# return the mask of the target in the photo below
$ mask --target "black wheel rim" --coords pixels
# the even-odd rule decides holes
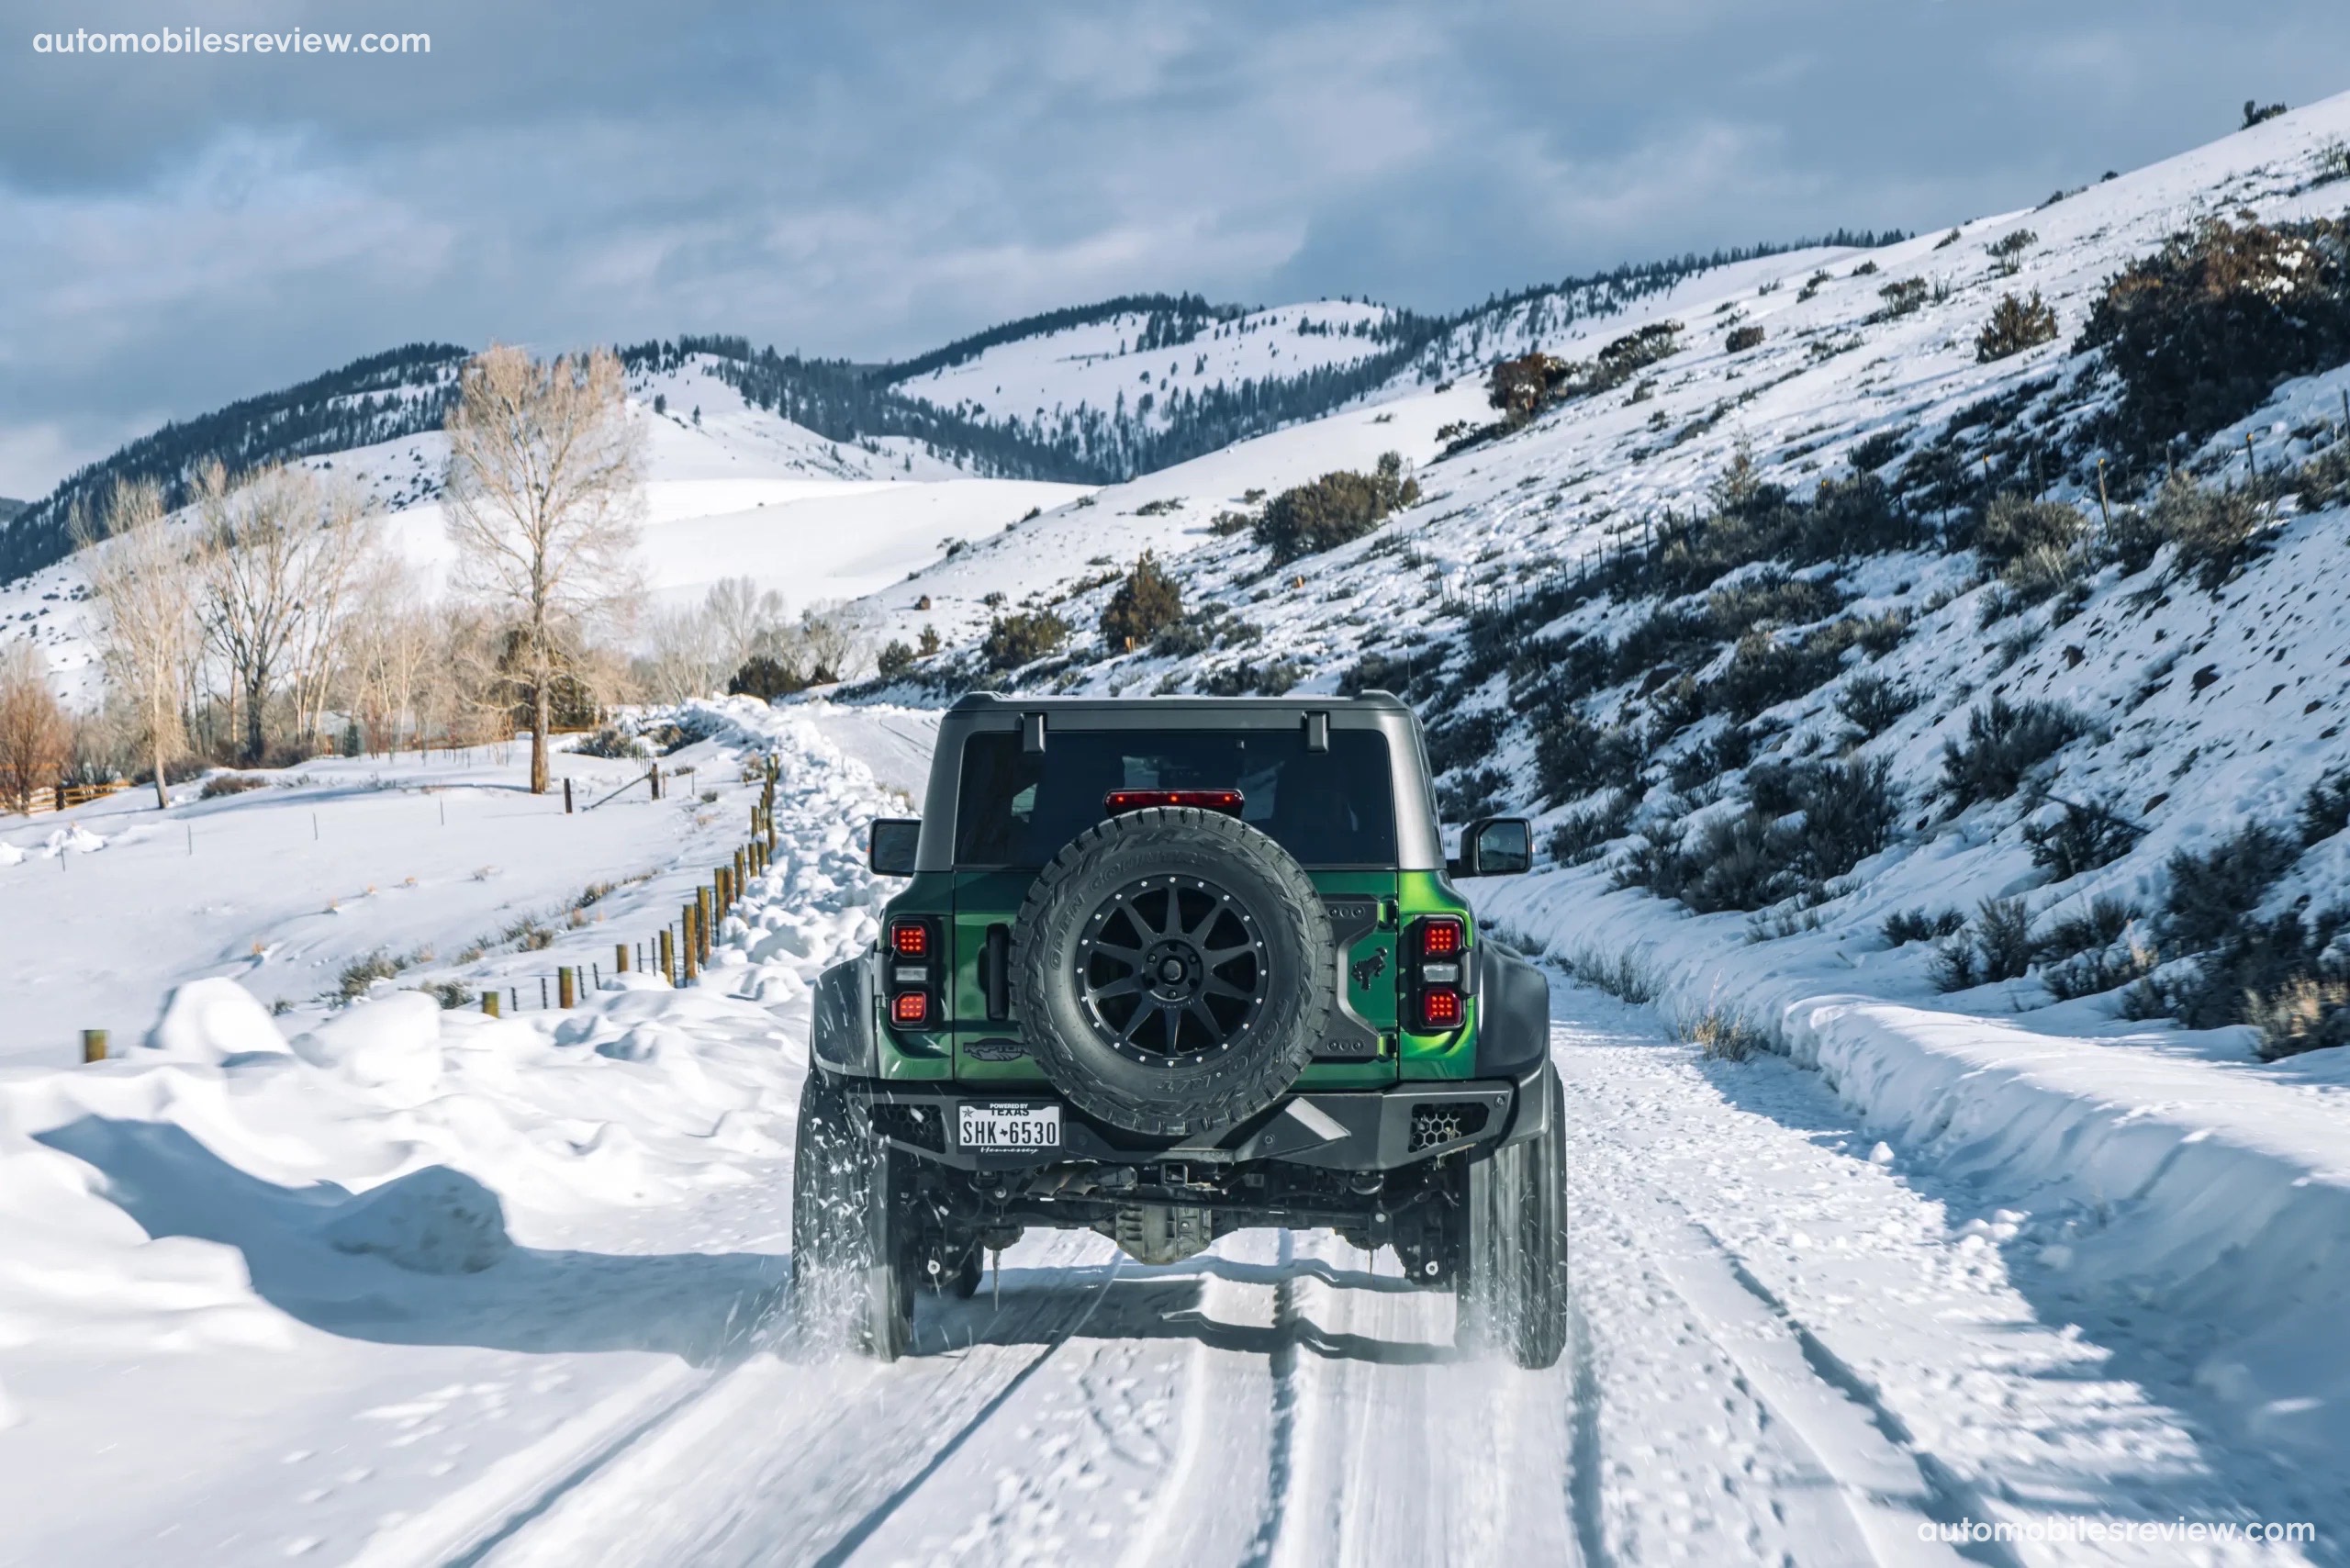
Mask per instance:
[[[1076,982],[1088,1020],[1102,1041],[1130,1060],[1166,1068],[1219,1056],[1245,1038],[1261,1014],[1270,987],[1265,942],[1254,916],[1227,890],[1197,878],[1151,877],[1121,888],[1100,905],[1083,927],[1076,959]]]

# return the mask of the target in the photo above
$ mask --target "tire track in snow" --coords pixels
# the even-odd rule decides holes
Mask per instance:
[[[1269,1371],[1282,1338],[1272,1308],[1284,1271],[1278,1260],[1279,1232],[1230,1237],[1206,1256],[1158,1269],[1128,1264],[1091,1325],[866,1539],[848,1560],[857,1562],[970,1562],[993,1564],[1114,1561],[1125,1568],[1187,1568],[1195,1563],[1239,1563],[1253,1555],[1270,1511],[1286,1505],[1273,1495],[1275,1383]]]
[[[1554,994],[1554,1054],[1586,1114],[1569,1119],[1581,1201],[1575,1218],[1578,1297],[1595,1340],[1597,1384],[1628,1410],[1598,1412],[1609,1453],[1598,1502],[1617,1556],[1630,1562],[1688,1554],[1642,1533],[1658,1515],[1704,1516],[1698,1444],[1719,1449],[1715,1472],[1724,1488],[1762,1482],[1764,1500],[1787,1512],[1737,1546],[1739,1560],[1787,1554],[1801,1562],[2070,1562],[2082,1548],[1919,1540],[1919,1526],[1960,1520],[2055,1532],[2086,1518],[2169,1526],[2177,1516],[2223,1520],[2253,1517],[2180,1418],[2112,1370],[2107,1353],[2061,1324],[2046,1324],[2008,1280],[2000,1255],[1967,1230],[1953,1231],[1940,1202],[1855,1151],[1869,1145],[1817,1080],[1771,1058],[1735,1067],[1701,1063],[1692,1049],[1660,1040],[1651,1015],[1561,983]],[[2302,1562],[2298,1552],[2213,1542],[2211,1562]],[[1712,1413],[1665,1383],[1676,1372],[1717,1402]],[[2165,1561],[2159,1551],[2120,1552],[2128,1561]]]
[[[815,1568],[839,1568],[962,1449],[970,1437],[992,1420],[1039,1369],[1069,1341],[1093,1316],[1119,1273],[1120,1259],[1112,1259],[1099,1286],[1087,1294],[1086,1306],[934,1452],[923,1466],[873,1508],[815,1561]]]
[[[1589,1324],[1580,1298],[1580,1276],[1571,1272],[1571,1287],[1574,1293],[1570,1328],[1570,1352],[1572,1371],[1568,1478],[1568,1506],[1580,1562],[1586,1568],[1605,1568],[1612,1562],[1606,1549],[1601,1498],[1600,1388]]]
[[[1818,1379],[1790,1331],[1738,1285],[1710,1241],[1668,1210],[1641,1175],[1650,1152],[1609,1135],[1600,1116],[1572,1114],[1572,1107],[1615,1090],[1588,1073],[1590,1032],[1564,1022],[1553,1023],[1553,1053],[1568,1088],[1573,1255],[1572,1409],[1565,1489],[1578,1551],[1588,1564],[1672,1559],[1701,1549],[1716,1555],[1860,1568],[1882,1562],[1954,1563],[1948,1549],[1920,1546],[1914,1534],[1930,1484],[1872,1424],[1869,1412]],[[1560,989],[1553,1014],[1572,1014],[1586,993]]]
[[[1281,1541],[1293,1480],[1298,1389],[1297,1327],[1297,1282],[1292,1271],[1296,1259],[1294,1233],[1284,1230],[1279,1236],[1277,1263],[1282,1275],[1274,1287],[1273,1326],[1276,1344],[1267,1361],[1270,1382],[1270,1428],[1267,1459],[1267,1484],[1264,1508],[1248,1553],[1242,1560],[1245,1568],[1268,1568]]]
[[[1393,1259],[1366,1259],[1336,1237],[1299,1237],[1295,1266],[1296,1428],[1276,1568],[1438,1562],[1466,1565],[1568,1562],[1576,1554],[1560,1482],[1567,1462],[1569,1377],[1565,1371],[1526,1372],[1498,1358],[1464,1355],[1452,1347],[1455,1309],[1449,1294],[1406,1280]]]
[[[1652,1265],[1685,1308],[1689,1322],[1739,1371],[1742,1388],[1776,1421],[1775,1431],[1792,1439],[1796,1465],[1828,1483],[1838,1506],[1813,1510],[1804,1530],[1807,1563],[1956,1562],[1958,1553],[1918,1542],[1917,1527],[1922,1518],[1942,1522],[1987,1516],[1971,1493],[1957,1491],[1848,1369],[1842,1368],[1710,1234],[1639,1177],[1627,1149],[1608,1197],[1635,1215]],[[1981,1560],[2009,1564],[2013,1560],[2002,1551]],[[1844,1375],[1829,1375],[1830,1362]]]
[[[888,1367],[851,1357],[807,1364],[762,1356],[669,1411],[543,1506],[477,1561],[488,1563],[813,1562],[862,1526],[868,1537],[951,1456],[933,1437],[941,1419],[958,1422],[950,1450],[1021,1403],[1014,1395],[1099,1306],[1114,1263],[1089,1291],[1015,1291],[998,1327],[1010,1344],[977,1338],[960,1352],[914,1357]],[[1020,1356],[1021,1335],[1044,1344],[1042,1351]]]
[[[419,1562],[475,1563],[687,1405],[710,1394],[713,1379],[680,1366],[659,1371],[616,1393],[498,1463],[439,1504],[374,1535],[350,1561],[350,1568],[405,1568]]]

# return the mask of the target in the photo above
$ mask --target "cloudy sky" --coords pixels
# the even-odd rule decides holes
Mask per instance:
[[[2350,27],[2322,0],[1426,0],[1390,6],[1270,0],[960,4],[569,0],[26,0],[0,33],[0,496],[30,497],[132,434],[404,341],[505,339],[552,346],[712,330],[860,360],[903,354],[1004,318],[1126,290],[1186,288],[1248,304],[1352,292],[1430,309],[1616,262],[1849,226],[1923,228],[2021,205],[2226,133],[2248,95],[2299,104],[2350,88]],[[429,56],[59,56],[36,52],[37,32],[165,26],[265,30],[428,31]]]

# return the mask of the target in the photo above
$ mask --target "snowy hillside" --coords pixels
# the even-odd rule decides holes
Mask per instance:
[[[1255,381],[1293,378],[1316,369],[1358,364],[1388,349],[1399,320],[1394,311],[1370,303],[1325,301],[1224,315],[1129,311],[986,348],[974,357],[892,382],[900,392],[969,416],[1001,421],[1016,419],[1052,436],[1075,433],[1091,418],[1125,419],[1160,431],[1180,422],[1185,404],[1204,393]]]
[[[1196,567],[1215,555],[1209,531],[1217,515],[1250,506],[1246,494],[1304,483],[1332,467],[1370,467],[1385,451],[1399,450],[1416,461],[1433,457],[1443,446],[1436,432],[1447,425],[1481,417],[1482,391],[1458,385],[1443,392],[1404,391],[1380,403],[1256,438],[1129,481],[1083,494],[995,536],[979,537],[865,600],[878,635],[911,639],[926,624],[952,641],[979,633],[997,611],[988,599],[1098,609],[1106,573],[1125,568],[1143,550],[1181,556]]]
[[[2349,751],[2337,723],[2350,692],[2326,596],[2342,535],[2333,511],[2299,509],[2289,485],[2239,575],[2210,588],[2173,553],[2085,563],[2074,588],[2027,600],[1969,541],[1967,514],[2009,489],[2074,502],[2084,527],[2098,524],[2098,448],[2054,440],[2111,405],[2097,355],[2067,351],[2107,277],[2201,217],[2244,209],[2274,222],[2339,210],[2350,187],[2317,182],[2350,125],[2350,99],[2333,100],[2031,212],[1982,219],[1856,257],[1798,253],[1721,268],[1539,340],[1545,353],[1575,361],[1653,322],[1679,322],[1678,348],[1629,380],[1439,456],[1434,428],[1493,418],[1467,384],[1296,429],[1220,454],[1190,484],[1179,470],[1114,488],[959,557],[878,601],[895,614],[905,592],[964,574],[1019,602],[1052,602],[1080,633],[1070,651],[1016,676],[1071,690],[1186,689],[1277,667],[1301,689],[1333,689],[1352,674],[1431,700],[1435,738],[1459,790],[1541,810],[1550,823],[1607,794],[1538,760],[1537,732],[1559,722],[1639,736],[1647,751],[1615,785],[1645,779],[1657,801],[1702,811],[1707,790],[1734,798],[1743,759],[1722,748],[1727,729],[1758,726],[1757,756],[1833,755],[1852,722],[1836,706],[1863,678],[1915,696],[1860,745],[1927,806],[1945,741],[1992,695],[2068,703],[2094,732],[2064,756],[2065,783],[2125,809],[2148,830],[2129,866],[2156,867],[2172,848],[2224,828],[2207,808],[2278,817]],[[1273,570],[1249,532],[1201,538],[1203,515],[1326,468],[1365,467],[1370,448],[1392,448],[1417,465],[1422,499],[1360,542]],[[1124,567],[1145,544],[1169,557],[1191,603],[1222,603],[1249,629],[1221,650],[1113,652],[1084,642],[1113,586],[1074,553],[1082,538]],[[2180,456],[2221,487],[2249,461],[2273,478],[2339,440],[2347,368],[2287,381],[2266,406]],[[1784,490],[1796,519],[1881,494],[1881,533],[1774,565],[1774,545],[1707,567],[1724,547],[1703,530],[1727,474],[1756,491]],[[1975,341],[2000,295],[2030,291],[2054,309],[2055,339],[1986,364]],[[1842,652],[1813,653],[1818,678],[1725,719],[1721,681],[1760,660],[1789,685],[1811,633],[1837,625]],[[1910,830],[1942,859],[1975,821],[1934,826]],[[1876,876],[1852,919],[1918,891]],[[1948,893],[1964,904],[2016,875],[2012,862]],[[2021,230],[2036,236],[2011,269],[1987,250]],[[2115,490],[2108,499],[2127,523],[2148,497]],[[1724,340],[1737,327],[1760,330],[1761,343],[1731,353]],[[1144,519],[1139,502],[1179,496],[1182,507]]]

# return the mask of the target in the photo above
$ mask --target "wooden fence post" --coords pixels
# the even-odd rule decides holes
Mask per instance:
[[[658,944],[660,969],[666,980],[674,988],[677,983],[677,973],[675,948],[672,933],[666,924],[659,934]]]
[[[481,997],[481,1010],[487,1015],[493,1018],[500,1017],[500,1002],[498,995],[494,989],[485,991]]]
[[[95,1063],[106,1059],[108,1048],[108,1032],[104,1029],[84,1029],[82,1033],[83,1058],[84,1064]]]
[[[745,878],[746,858],[744,849],[738,847],[734,850],[733,857],[733,874],[736,901],[740,900]]]
[[[711,945],[711,916],[714,890],[705,886],[697,889],[697,913],[695,941],[697,962],[706,967],[710,959]]]
[[[630,950],[628,945],[623,942],[615,944],[616,974],[624,974],[630,972]]]
[[[571,966],[561,966],[558,969],[557,988],[559,1007],[564,1010],[571,1010],[576,1003],[576,969]]]

